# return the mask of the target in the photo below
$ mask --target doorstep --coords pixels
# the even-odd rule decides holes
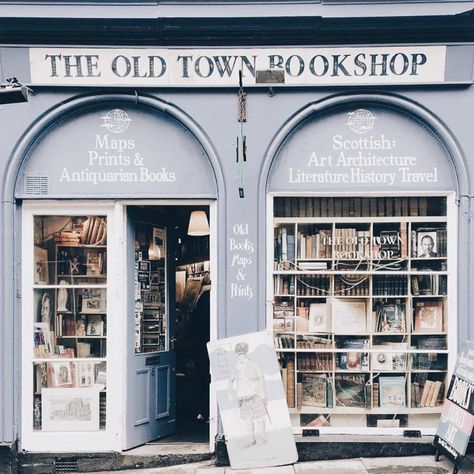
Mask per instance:
[[[299,462],[342,459],[358,458],[411,456],[426,455],[434,455],[433,436],[423,436],[419,438],[409,438],[391,435],[383,436],[327,435],[323,435],[315,437],[309,437],[295,436]],[[229,460],[224,438],[219,438],[216,442],[216,465],[221,466],[229,466]]]
[[[163,467],[211,460],[215,458],[214,453],[209,453],[209,444],[197,443],[174,443],[169,445],[163,444],[147,444],[122,453],[18,453],[18,468],[22,474],[57,474],[63,472],[77,472],[118,471],[128,469],[139,469]]]

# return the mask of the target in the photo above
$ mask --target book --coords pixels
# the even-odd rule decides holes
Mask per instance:
[[[377,302],[375,309],[376,309],[376,332],[404,333],[406,330],[405,305],[401,303],[391,303]]]
[[[364,374],[340,374],[336,373],[335,378],[335,388],[336,406],[343,407],[357,407],[362,408],[366,406],[366,393],[365,388],[366,382],[366,378]]]
[[[328,303],[311,303],[309,306],[308,332],[312,333],[321,332],[331,332],[330,315],[329,307]]]
[[[423,407],[427,406],[426,403],[427,400],[430,395],[430,393],[433,388],[433,386],[434,382],[430,380],[426,380],[424,385],[423,387],[420,404],[421,405],[418,406]]]
[[[379,383],[377,382],[373,382],[373,386],[372,397],[373,407],[379,407]]]
[[[440,381],[435,381],[434,384],[432,391],[431,396],[429,400],[426,400],[426,406],[432,407],[436,407],[438,399],[442,384],[442,382]]]
[[[332,331],[336,334],[361,334],[366,333],[367,329],[366,324],[366,302],[362,300],[335,298],[331,301],[332,315]]]
[[[414,320],[415,332],[428,333],[438,333],[443,331],[443,302],[440,300],[428,300],[426,301],[418,301],[415,303],[414,314]]]
[[[296,404],[295,393],[295,372],[294,359],[288,358],[286,362],[286,367],[287,381],[286,385],[287,389],[286,392],[288,407],[290,408],[294,408]]]
[[[327,387],[326,376],[322,374],[303,374],[302,379],[302,394],[301,405],[303,406],[320,407],[327,408]]]
[[[380,407],[383,408],[391,407],[398,408],[406,406],[405,377],[403,376],[381,376],[379,379],[379,395]]]
[[[352,352],[336,353],[336,368],[343,370],[364,371],[368,370],[368,354],[366,353],[351,351]]]

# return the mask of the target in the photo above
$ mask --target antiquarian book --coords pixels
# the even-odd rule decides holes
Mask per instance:
[[[415,312],[415,331],[422,333],[438,333],[443,331],[443,301],[439,300],[424,300],[415,302],[414,314]]]
[[[325,408],[327,405],[327,382],[326,375],[322,374],[303,374],[302,379],[302,406],[321,407]]]
[[[331,332],[330,312],[329,303],[311,303],[309,307],[308,332],[313,333],[324,332],[322,333]]]
[[[366,302],[362,300],[335,298],[332,301],[332,331],[336,334],[361,334],[366,333],[367,329],[366,320]]]
[[[357,407],[362,408],[366,406],[366,393],[365,389],[366,383],[366,378],[364,374],[342,374],[336,373],[335,378],[335,384],[336,406],[343,407]]]
[[[406,406],[406,395],[405,388],[406,384],[404,376],[381,376],[379,379],[379,393],[380,407],[385,408],[389,407],[400,408]]]
[[[430,380],[426,380],[423,389],[421,397],[420,405],[418,406],[423,407],[427,406],[426,402],[427,402],[428,399],[431,400],[431,393],[434,387],[434,382]]]

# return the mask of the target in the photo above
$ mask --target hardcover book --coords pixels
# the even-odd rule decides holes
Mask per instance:
[[[382,377],[379,377],[379,395],[380,407],[393,407],[398,408],[406,406],[405,380],[405,376],[398,376]]]
[[[344,299],[339,299],[335,298],[332,302],[332,326],[334,334],[362,334],[367,331],[366,322],[366,303],[364,300]]]
[[[366,406],[365,388],[366,384],[366,377],[362,374],[335,374],[335,381],[336,406],[343,407],[357,407],[362,408]]]
[[[327,405],[327,387],[326,376],[321,374],[303,374],[302,379],[302,406],[321,407],[325,408]]]
[[[415,307],[415,331],[425,333],[435,333],[443,331],[443,302],[439,300],[431,300],[429,301],[417,301]]]

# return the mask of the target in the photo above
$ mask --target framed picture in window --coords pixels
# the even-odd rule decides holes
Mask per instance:
[[[41,394],[42,398],[41,408],[42,410],[42,431],[99,431],[99,389],[91,387],[85,387],[83,388],[49,388],[43,389]]]

